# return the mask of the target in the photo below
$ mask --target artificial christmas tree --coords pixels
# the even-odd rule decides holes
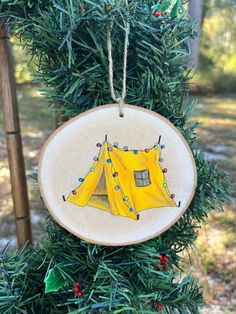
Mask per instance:
[[[196,123],[190,123],[189,118],[195,103],[189,100],[188,73],[186,58],[189,52],[187,39],[194,34],[185,9],[180,5],[180,1],[142,1],[130,0],[127,4],[120,0],[93,1],[89,0],[27,0],[1,0],[0,5],[0,16],[10,23],[13,31],[28,46],[38,65],[38,71],[34,81],[43,85],[42,91],[49,100],[51,109],[58,112],[65,117],[70,117],[93,107],[110,102],[108,67],[107,30],[112,25],[112,37],[114,68],[114,88],[119,91],[122,84],[124,41],[124,29],[129,21],[129,49],[127,63],[127,103],[137,104],[161,114],[173,123],[183,135],[193,150],[198,174],[198,183],[195,196],[188,209],[178,222],[160,236],[140,244],[130,246],[112,247],[100,246],[87,243],[75,237],[60,227],[50,217],[48,223],[48,238],[32,247],[27,247],[17,252],[10,252],[8,248],[3,251],[0,261],[0,313],[161,313],[198,313],[203,301],[202,296],[197,285],[191,277],[182,275],[180,253],[192,246],[196,237],[198,228],[212,210],[221,209],[223,202],[227,200],[227,192],[228,184],[227,175],[205,161],[203,155],[194,148]]]

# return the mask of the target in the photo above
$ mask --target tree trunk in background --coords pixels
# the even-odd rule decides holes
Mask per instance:
[[[199,51],[200,41],[201,25],[203,10],[203,0],[189,0],[189,14],[192,20],[197,22],[195,29],[198,33],[198,37],[194,39],[190,39],[190,48],[191,50],[189,58],[189,66],[197,68],[199,63]]]

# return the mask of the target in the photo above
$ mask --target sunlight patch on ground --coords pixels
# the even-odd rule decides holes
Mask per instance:
[[[208,124],[209,126],[214,125],[220,126],[218,125],[224,126],[228,126],[226,127],[232,126],[236,126],[236,121],[233,119],[219,119],[215,118],[215,119],[211,117],[199,117],[197,118],[200,123]]]
[[[203,231],[199,233],[199,237],[196,243],[197,245],[200,249],[202,253],[207,252],[208,259],[212,255],[213,258],[214,254],[222,254],[222,253],[228,245],[231,242],[232,238],[227,230],[223,230],[216,227],[218,226],[211,225],[211,226],[206,228],[205,231]],[[206,257],[205,255],[205,259],[206,261]]]
[[[5,198],[1,200],[0,205],[1,205],[0,212],[0,223],[2,219],[10,213],[12,213],[13,209],[13,202],[11,197],[9,196],[7,197],[3,197]]]
[[[10,176],[10,172],[8,166],[9,165],[5,166],[4,165],[2,166],[0,162],[0,183],[5,183],[6,179],[8,179]]]
[[[43,132],[36,129],[34,131],[31,127],[31,131],[25,132],[25,135],[31,138],[42,138],[44,136]]]
[[[42,98],[42,92],[36,89],[31,88],[30,92],[29,93],[31,97],[40,98]]]

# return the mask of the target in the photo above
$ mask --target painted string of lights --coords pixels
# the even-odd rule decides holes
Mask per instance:
[[[114,188],[116,191],[120,191],[122,195],[123,200],[128,208],[130,212],[134,212],[137,218],[138,221],[139,219],[139,215],[133,203],[133,206],[129,201],[129,196],[127,195],[125,195],[125,193],[122,188],[122,186],[120,183],[118,175],[119,177],[119,175],[115,168],[111,158],[110,153],[113,149],[111,146],[109,148],[108,146],[108,151],[109,159],[106,161],[111,164],[112,171],[113,173],[113,177],[115,181],[116,184]],[[114,142],[113,146],[117,148],[118,149],[119,144],[117,143],[119,142]],[[124,146],[124,151],[128,151],[128,147],[126,146]],[[107,137],[106,135],[105,140],[107,143]]]
[[[119,170],[115,167],[121,168],[117,163],[117,155],[128,152],[136,155],[140,154],[140,158],[146,158],[143,153],[147,154],[155,149],[158,153],[158,155],[150,155],[159,158],[153,163],[158,167],[163,174],[161,177],[163,178],[162,185],[169,198],[173,200],[176,196],[174,194],[170,194],[166,180],[165,175],[167,172],[167,168],[164,168],[160,165],[164,162],[164,158],[160,155],[165,146],[166,145],[160,143],[161,135],[159,138],[159,142],[149,149],[139,150],[133,149],[129,150],[128,146],[124,146],[122,150],[119,146],[118,142],[114,142],[113,145],[107,142],[107,136],[105,136],[105,140],[102,144],[98,142],[96,145],[99,150],[98,156],[93,157],[94,162],[86,176],[84,178],[80,177],[79,180],[80,185],[71,191],[67,199],[63,194],[63,199],[64,201],[68,200],[80,206],[85,206],[92,196],[102,195],[106,197],[106,208],[97,206],[92,206],[98,208],[107,210],[114,214],[110,205],[109,193],[107,189],[107,183],[113,186],[115,190],[121,193],[119,196],[113,195],[113,199],[119,199],[118,203],[122,199],[123,203],[130,213],[131,214],[117,214],[124,216],[128,216],[132,218],[139,219],[139,211],[145,209],[145,208],[137,210],[133,197],[132,189],[130,189],[124,181],[124,176],[123,179],[123,183],[121,184],[119,177]],[[84,204],[85,205],[81,205],[81,200],[79,201],[70,198],[78,193],[78,198],[80,198],[80,193],[77,191],[81,186],[88,175],[93,172],[97,175],[92,179],[87,179],[86,183],[89,185],[88,180],[97,180],[96,187],[100,181],[102,176],[104,180],[103,193],[99,194],[93,192]],[[151,185],[149,169],[133,171],[134,175],[135,185],[137,187],[145,187]],[[108,168],[104,167],[103,161],[104,162],[111,167]],[[172,201],[172,206],[177,206],[176,203]],[[109,178],[105,177],[106,174],[109,173]],[[113,149],[115,155],[111,156]],[[116,167],[113,162],[113,158],[116,163]],[[129,159],[132,155],[127,155]],[[122,184],[126,187],[124,190]],[[129,192],[132,196],[130,199]],[[147,208],[151,208],[154,206],[146,207]],[[179,201],[178,207],[180,207],[180,203]],[[122,164],[121,160],[118,161]],[[168,206],[167,204],[162,206]],[[153,192],[155,195],[155,190]],[[98,170],[96,170],[98,166]]]

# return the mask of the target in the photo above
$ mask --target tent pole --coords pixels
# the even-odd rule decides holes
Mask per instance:
[[[16,227],[18,246],[21,247],[27,242],[32,243],[32,235],[27,190],[24,161],[23,155],[21,134],[20,127],[18,109],[17,99],[13,66],[12,57],[8,32],[8,28],[2,19],[0,19],[0,83],[2,92],[4,124],[5,130],[9,165],[11,180],[12,194],[14,207]]]

